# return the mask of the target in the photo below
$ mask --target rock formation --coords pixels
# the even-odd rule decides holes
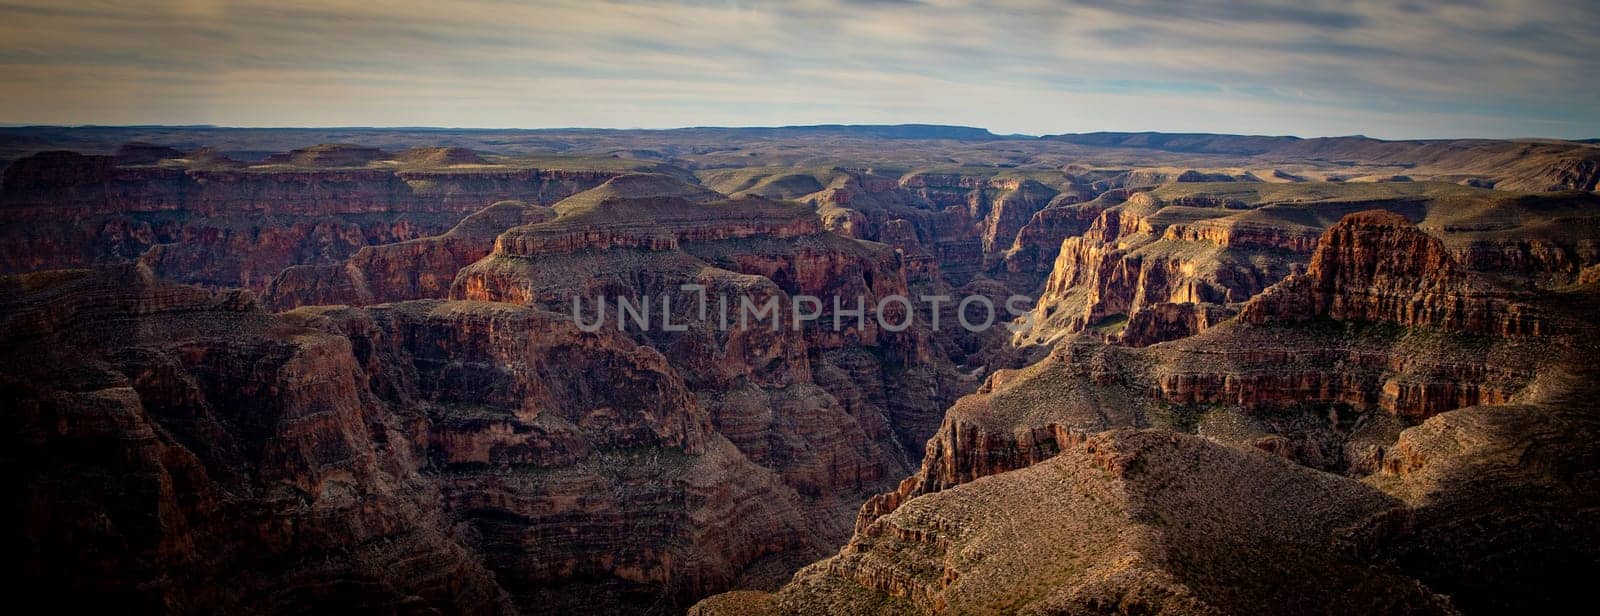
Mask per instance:
[[[1565,537],[1570,521],[1590,518],[1594,500],[1584,475],[1596,460],[1600,414],[1594,405],[1592,314],[1599,298],[1587,286],[1520,295],[1518,303],[1481,308],[1495,314],[1534,315],[1536,326],[1503,327],[1504,318],[1471,320],[1480,298],[1506,298],[1489,280],[1456,264],[1440,242],[1393,213],[1369,212],[1349,216],[1321,236],[1310,267],[1245,304],[1239,318],[1177,341],[1134,350],[1081,337],[1060,343],[1046,360],[1019,371],[1002,371],[950,409],[917,474],[863,506],[854,537],[836,556],[807,567],[777,593],[707,598],[690,613],[935,613],[997,610],[1052,614],[1126,610],[1171,613],[1297,612],[1354,600],[1346,609],[1456,613],[1574,600],[1581,591],[1572,571],[1592,571],[1596,536],[1587,528]],[[1302,302],[1286,301],[1286,292],[1313,289]],[[1450,305],[1430,293],[1454,289]]]
[[[1435,236],[1414,229],[1406,237],[1431,247],[1420,258],[1452,262],[1458,270],[1484,271],[1495,277],[1513,276],[1541,287],[1573,281],[1582,267],[1600,258],[1593,241],[1595,198],[1591,195],[1499,196],[1486,191],[1431,186],[1400,188],[1395,185],[1360,189],[1378,198],[1351,199],[1348,192],[1321,193],[1320,185],[1298,184],[1236,189],[1208,185],[1191,187],[1176,184],[1133,195],[1124,202],[1104,207],[1086,231],[1063,242],[1034,314],[1042,326],[1033,336],[1039,340],[1079,332],[1137,346],[1175,339],[1219,323],[1260,292],[1308,266],[1324,231],[1348,214],[1378,207],[1396,214],[1400,225],[1416,219]],[[1450,317],[1460,319],[1501,318],[1515,320],[1524,318],[1483,304],[1492,298],[1479,296],[1477,314]],[[1475,293],[1456,282],[1435,282],[1452,288],[1431,291],[1437,302],[1452,301],[1442,295]],[[1400,252],[1410,247],[1395,245],[1349,248],[1353,250]],[[1374,280],[1360,278],[1343,283],[1348,288],[1363,288]],[[1512,286],[1497,302],[1506,305],[1520,289]],[[1564,221],[1560,226],[1549,224],[1552,217]],[[1218,196],[1240,193],[1244,198]]]
[[[1549,327],[1513,295],[1491,291],[1485,283],[1475,283],[1444,248],[1443,242],[1426,234],[1402,216],[1384,211],[1372,211],[1348,215],[1324,235],[1306,273],[1292,276],[1251,301],[1239,317],[1249,323],[1324,317],[1340,320],[1376,321],[1481,334],[1512,335],[1538,335]]]
[[[283,269],[267,287],[263,299],[268,306],[280,310],[306,305],[362,305],[411,299],[446,298],[458,271],[489,254],[496,237],[506,229],[554,217],[551,209],[518,201],[502,201],[470,215],[444,234],[363,247],[339,265],[296,265]]]
[[[564,316],[506,304],[433,301],[265,314],[244,291],[218,294],[155,280],[147,269],[125,268],[96,271],[63,271],[4,278],[5,388],[18,407],[6,456],[10,481],[32,515],[18,528],[31,584],[71,591],[62,600],[106,601],[155,610],[295,611],[337,604],[371,610],[430,609],[455,612],[550,611],[586,595],[585,607],[625,608],[696,597],[730,586],[757,559],[814,559],[824,546],[798,495],[712,430],[709,414],[659,353],[614,332],[583,333]],[[574,370],[595,380],[568,379]]]
[[[365,247],[395,243],[445,232],[470,213],[503,199],[547,205],[618,175],[619,171],[520,168],[511,166],[432,167],[422,164],[399,169],[368,165],[384,155],[375,149],[321,146],[284,155],[279,163],[247,168],[148,166],[150,156],[169,156],[140,146],[123,153],[124,159],[49,151],[15,161],[6,168],[0,194],[1,273],[141,260],[166,278],[217,288],[240,287],[261,291],[285,268],[296,265],[335,266]],[[120,166],[132,156],[140,166]]]
[[[455,298],[528,304],[571,314],[577,301],[580,318],[589,321],[605,310],[611,317],[600,326],[625,330],[666,354],[691,388],[709,403],[717,428],[754,460],[772,467],[804,494],[829,498],[882,485],[907,468],[905,449],[927,438],[939,421],[930,411],[958,395],[959,382],[938,384],[943,368],[933,353],[925,323],[899,333],[880,328],[876,309],[881,297],[908,294],[898,255],[885,247],[828,234],[806,207],[751,196],[729,200],[709,191],[660,176],[624,176],[557,204],[554,219],[510,229],[498,237],[493,254],[461,271],[450,294]],[[796,327],[791,316],[797,294],[820,298],[816,319]],[[719,325],[750,321],[742,307],[762,305],[775,300],[780,318],[744,327]],[[643,319],[657,324],[650,328],[622,318],[620,302],[646,307]],[[835,298],[843,310],[859,302],[867,310],[859,317],[839,315],[842,328],[834,330]],[[682,331],[667,331],[666,323],[678,324]]]
[[[14,593],[74,609],[192,612],[692,613],[1485,612],[1558,609],[1581,592],[1599,560],[1593,467],[1600,457],[1594,314],[1600,313],[1600,198],[1593,193],[1593,147],[1551,142],[1393,142],[1146,134],[1023,138],[923,127],[609,132],[337,130],[305,132],[39,128],[8,128],[0,207],[0,273],[0,355],[0,387],[12,408],[2,473],[13,489],[11,540],[23,566]],[[962,331],[954,303],[901,307],[880,299],[921,295],[1034,297],[1035,331]],[[742,310],[771,303],[777,310],[740,325]],[[189,153],[157,143],[213,143]]]

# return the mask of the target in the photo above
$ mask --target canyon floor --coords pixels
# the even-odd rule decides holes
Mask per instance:
[[[1129,133],[1021,137],[960,127],[905,125],[649,131],[0,127],[0,382],[8,544],[22,566],[6,583],[13,596],[78,610],[189,613],[779,614],[1490,613],[1556,610],[1583,598],[1600,565],[1600,145],[1561,141],[1397,141]],[[772,327],[720,327],[706,297],[788,308],[804,297],[822,298],[812,320]],[[969,331],[956,301],[893,303],[928,296],[983,298],[1001,309],[995,327]],[[614,319],[591,328],[573,308],[612,301]],[[859,317],[828,300],[863,301]],[[626,321],[617,302],[647,308]]]

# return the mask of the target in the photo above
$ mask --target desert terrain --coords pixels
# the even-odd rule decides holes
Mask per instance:
[[[15,596],[65,609],[176,613],[772,614],[1491,613],[1558,610],[1582,598],[1600,567],[1600,144],[1557,140],[1390,140],[1151,133],[1012,135],[938,124],[657,130],[247,129],[204,127],[0,127],[0,385],[8,543],[22,566],[7,582]],[[698,313],[692,292],[789,306],[799,297],[865,299],[866,316],[840,328],[834,304],[796,327],[722,327]],[[935,296],[1027,299],[1011,328],[958,329],[958,305],[913,303],[901,329],[882,325],[884,298]],[[652,303],[672,327],[585,326],[571,308],[604,299]]]

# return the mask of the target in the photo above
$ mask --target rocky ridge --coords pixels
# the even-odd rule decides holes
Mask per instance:
[[[737,605],[776,614],[841,609],[863,613],[929,613],[992,608],[1049,614],[1134,605],[1161,612],[1222,613],[1326,595],[1332,600],[1399,601],[1384,608],[1444,612],[1563,595],[1565,572],[1536,583],[1528,569],[1553,572],[1587,557],[1591,539],[1572,545],[1560,536],[1563,516],[1584,515],[1590,499],[1567,483],[1591,460],[1597,419],[1588,381],[1567,371],[1595,353],[1586,335],[1593,291],[1561,290],[1558,297],[1525,295],[1513,314],[1538,314],[1540,326],[1503,328],[1495,321],[1452,318],[1477,297],[1506,297],[1457,265],[1440,243],[1393,213],[1373,212],[1350,215],[1322,236],[1308,272],[1291,277],[1245,305],[1241,318],[1178,341],[1134,350],[1081,339],[1060,344],[1046,360],[1020,371],[1001,371],[950,410],[918,473],[863,507],[854,537],[838,555],[807,568],[773,596],[739,596]],[[1214,496],[1210,474],[1232,462],[1197,463],[1191,454],[1157,460],[1196,449],[1268,466],[1241,475],[1240,481],[1280,481],[1295,496],[1217,500],[1252,504],[1249,512],[1209,514],[1205,523],[1180,518],[1214,504],[1151,507],[1151,520],[1109,505],[1104,497],[1056,509],[1038,499],[1093,493],[1097,467],[1131,480],[1116,498],[1163,499],[1162,493]],[[1243,524],[1275,503],[1316,499],[1310,486],[1287,487],[1300,476],[1324,486],[1357,491],[1324,501],[1349,516],[1296,547],[1247,528],[1208,529],[1215,521]],[[1321,310],[1317,322],[1271,310],[1286,292],[1314,281],[1359,279],[1370,285],[1311,285],[1329,293],[1308,306],[1352,306],[1348,311]],[[1256,587],[1261,563],[1327,569]],[[1461,289],[1479,293],[1451,296],[1458,311],[1429,311],[1429,289]],[[1368,301],[1384,289],[1413,289],[1420,302]],[[1241,547],[1185,549],[1186,542],[1241,538]],[[690,613],[732,613],[714,596]],[[1214,558],[1241,550],[1257,554],[1234,566]],[[1011,516],[1036,506],[1072,514]],[[1412,464],[1439,464],[1440,474],[1414,474]],[[1157,427],[1160,431],[1103,432],[1120,426]],[[1184,481],[1205,481],[1206,490],[1179,489]],[[1529,528],[1517,527],[1518,509],[1528,511]],[[1307,580],[1343,580],[1321,589]],[[1518,458],[1516,451],[1539,451],[1538,459]],[[1287,583],[1297,591],[1267,599]],[[1152,538],[1130,544],[1112,543],[1141,535]]]

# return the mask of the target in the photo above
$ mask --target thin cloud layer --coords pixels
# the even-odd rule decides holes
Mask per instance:
[[[464,2],[217,2],[206,0],[62,3],[39,0],[5,0],[0,12],[0,122],[33,123],[543,127],[585,126],[624,127],[924,122],[977,125],[1003,132],[1044,133],[1099,130],[1156,130],[1318,135],[1364,133],[1382,137],[1513,136],[1586,137],[1600,135],[1600,5],[1584,0],[1441,2],[1126,2],[1011,0],[1001,2],[814,0],[791,2],[634,2],[469,0]]]

